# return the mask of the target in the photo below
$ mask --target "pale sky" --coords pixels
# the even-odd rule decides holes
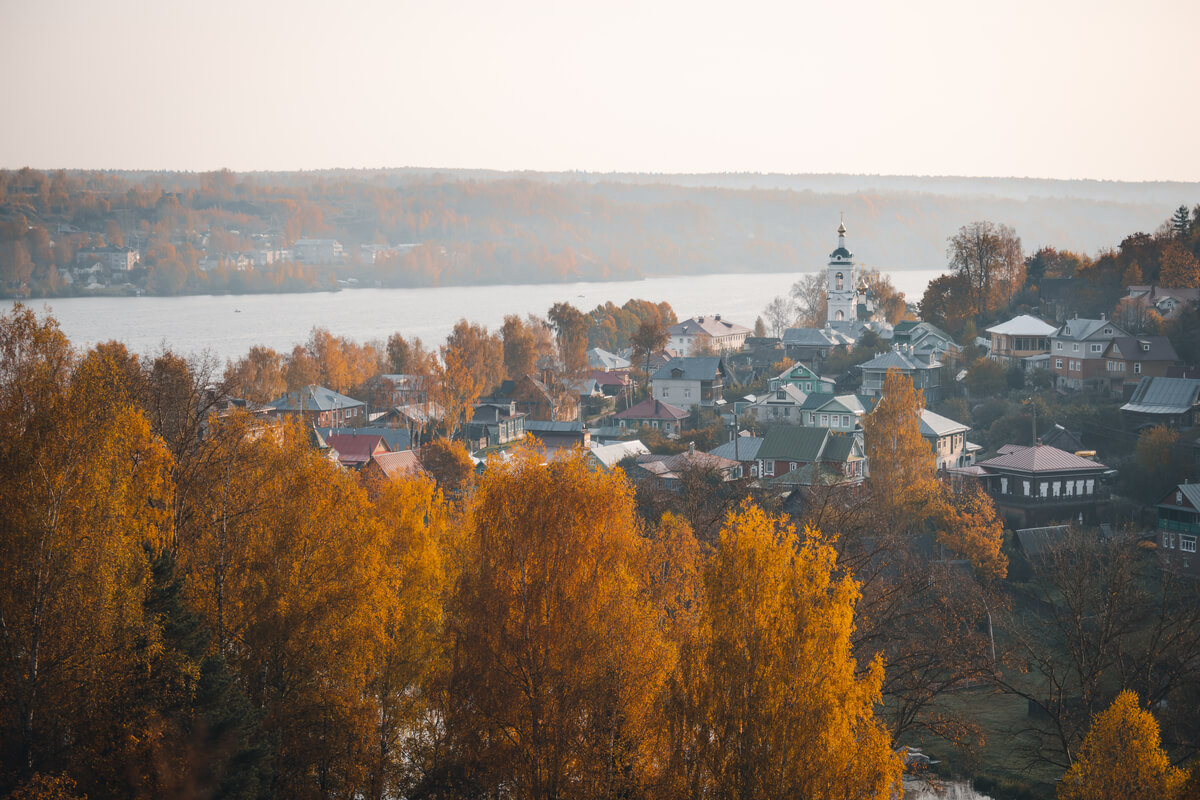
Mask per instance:
[[[227,167],[238,171],[401,166],[590,171],[860,173],[1200,181],[1200,105],[1194,97],[1200,15],[1198,0],[1048,0],[825,2],[511,2],[238,0],[0,0],[0,167],[206,170]]]

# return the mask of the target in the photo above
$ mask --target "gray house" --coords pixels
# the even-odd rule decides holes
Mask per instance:
[[[893,350],[883,353],[861,365],[862,373],[861,394],[872,397],[881,398],[885,376],[889,369],[895,369],[912,379],[915,390],[923,390],[926,403],[932,403],[941,399],[941,379],[942,365],[932,353],[924,355],[913,352],[910,345],[897,345]]]
[[[655,372],[651,379],[653,398],[689,411],[697,405],[710,407],[724,404],[722,393],[726,372],[721,358],[717,356],[693,356],[673,359]]]

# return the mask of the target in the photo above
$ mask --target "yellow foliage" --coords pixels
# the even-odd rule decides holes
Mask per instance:
[[[1120,800],[1124,798],[1174,798],[1180,793],[1187,775],[1173,767],[1162,748],[1158,723],[1150,713],[1140,708],[1137,694],[1127,690],[1122,692],[1109,708],[1096,716],[1073,764],[1063,777],[1058,790],[1059,800]]]

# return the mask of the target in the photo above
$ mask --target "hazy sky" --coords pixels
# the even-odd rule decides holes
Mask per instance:
[[[1200,180],[1200,104],[1194,99],[1200,4],[1197,0],[864,2],[513,2],[228,0],[0,0],[0,167],[274,170],[337,167],[427,166],[549,170],[827,172]]]

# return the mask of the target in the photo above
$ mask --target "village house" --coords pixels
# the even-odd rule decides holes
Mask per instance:
[[[1017,365],[1027,370],[1036,362],[1035,356],[1050,354],[1050,337],[1057,331],[1056,327],[1032,315],[1021,315],[986,329],[990,336],[989,357],[1007,366]]]
[[[560,449],[570,449],[576,447],[590,447],[591,438],[588,430],[580,420],[568,421],[553,421],[526,419],[524,425],[526,434],[537,438],[545,448],[548,454]]]
[[[619,463],[627,459],[649,454],[649,450],[643,442],[637,439],[605,444],[592,444],[588,449],[588,459],[590,463],[606,472],[616,468]]]
[[[855,339],[847,332],[836,330],[827,322],[824,328],[789,328],[784,330],[782,340],[785,356],[796,362],[806,364],[816,369],[820,369],[832,350],[841,346],[852,347]]]
[[[915,389],[923,392],[926,403],[934,403],[941,399],[941,382],[942,364],[933,353],[919,354],[913,352],[910,345],[898,345],[861,365],[862,377],[862,394],[875,398],[881,397],[886,373],[891,369],[895,369],[912,380]]]
[[[1158,553],[1161,566],[1192,578],[1200,578],[1200,561],[1197,557],[1197,540],[1200,535],[1200,484],[1185,483],[1175,486],[1157,505],[1157,527],[1161,543]]]
[[[713,316],[699,316],[674,324],[667,329],[668,339],[667,347],[687,356],[706,351],[718,352],[736,351],[741,348],[745,340],[753,332],[749,328],[724,320],[718,314]]]
[[[126,272],[133,269],[140,261],[140,251],[135,248],[123,246],[112,246],[81,249],[76,253],[74,259],[75,266],[85,268],[100,262],[110,272]]]
[[[669,437],[677,436],[682,430],[683,421],[689,416],[689,411],[653,398],[648,398],[613,416],[618,427],[635,429],[644,426],[661,430]]]
[[[921,435],[930,443],[937,461],[937,470],[967,467],[974,462],[974,456],[980,447],[966,441],[966,434],[970,430],[968,426],[932,412],[927,409],[923,409],[920,417],[919,428]]]
[[[791,385],[808,395],[813,393],[830,394],[834,393],[834,379],[821,377],[812,369],[804,364],[800,363],[792,366],[772,379],[768,383],[769,390],[774,391],[779,389],[786,385]]]
[[[792,384],[785,384],[776,389],[756,398],[743,406],[739,413],[739,417],[746,420],[747,424],[754,422],[761,424],[801,424],[801,410],[809,396]]]
[[[927,360],[931,357],[942,359],[947,352],[957,352],[961,349],[954,341],[952,336],[931,323],[906,319],[896,324],[893,329],[891,342],[893,346],[907,347],[910,352]]]
[[[1055,376],[1056,388],[1078,390],[1087,388],[1108,391],[1110,378],[1104,357],[1108,344],[1116,337],[1127,337],[1131,335],[1111,321],[1104,319],[1082,319],[1077,317],[1066,321],[1051,337],[1050,367]]]
[[[317,432],[327,440],[336,437],[381,437],[389,451],[400,451],[410,449],[412,444],[412,437],[407,429],[371,425],[360,427],[316,427]]]
[[[483,398],[484,402],[506,403],[512,401],[515,405],[517,410],[523,412],[531,419],[554,421],[571,421],[579,418],[579,385],[574,383],[561,392],[555,392],[550,389],[546,382],[531,374],[515,380],[505,379],[488,398]],[[588,383],[585,391],[590,395],[593,389],[592,384]]]
[[[1197,425],[1200,420],[1200,379],[1157,377],[1146,376],[1141,379],[1127,402],[1121,408],[1122,415],[1131,428],[1138,429],[1160,425],[1176,428],[1189,428]]]
[[[623,371],[631,368],[632,364],[630,360],[620,355],[598,348],[590,348],[587,352],[587,361],[589,368],[609,372]]]
[[[464,425],[464,436],[474,450],[509,444],[525,438],[525,421],[528,415],[524,412],[518,410],[515,401],[489,400],[476,403],[472,419]]]
[[[349,469],[362,469],[375,455],[391,452],[382,435],[354,435],[336,434],[324,437],[326,444],[338,453],[338,463]]]
[[[1136,285],[1127,287],[1128,293],[1121,301],[1121,319],[1139,327],[1148,321],[1151,312],[1164,319],[1172,319],[1178,316],[1180,312],[1188,307],[1200,304],[1200,288],[1168,288],[1155,285]]]
[[[775,337],[752,337],[748,337],[740,351],[725,354],[724,361],[729,382],[735,385],[750,385],[758,382],[766,375],[778,369],[777,365],[784,361],[784,353],[780,339]]]
[[[775,478],[799,485],[824,485],[861,482],[868,475],[867,460],[861,438],[851,433],[838,433],[825,428],[811,428],[796,426],[774,426],[766,430],[757,454],[758,476],[764,479]]]
[[[358,426],[365,422],[366,404],[345,395],[315,384],[311,384],[301,389],[295,390],[268,404],[267,414],[274,416],[301,416],[310,424],[320,427]]]
[[[689,471],[705,471],[717,474],[723,482],[740,479],[742,475],[741,465],[736,461],[696,450],[692,442],[687,451],[673,455],[644,454],[636,457],[636,468],[632,477],[636,480],[654,479],[662,483],[667,489],[680,490],[683,477]]]
[[[815,394],[809,396],[802,409],[802,424],[807,427],[828,429],[842,432],[860,430],[862,419],[867,412],[867,408],[862,399],[852,394],[829,395]]]
[[[299,239],[293,244],[292,251],[295,261],[306,264],[315,265],[331,265],[340,263],[344,260],[343,247],[339,241],[332,239]]]
[[[758,453],[763,442],[764,438],[740,433],[728,441],[708,451],[710,454],[735,461],[742,465],[742,475],[758,478]]]
[[[722,395],[725,371],[721,358],[716,356],[677,357],[660,368],[651,377],[652,395],[655,399],[689,410],[697,405],[710,407],[723,404]]]
[[[430,391],[432,379],[427,376],[414,374],[383,374],[378,377],[387,398],[387,405],[394,406],[419,405],[428,403],[430,399]]]
[[[363,478],[390,481],[400,480],[415,475],[423,474],[424,470],[419,460],[417,453],[411,450],[375,454],[370,461],[361,470]]]
[[[1125,397],[1127,389],[1130,393],[1143,376],[1166,377],[1169,368],[1179,363],[1179,358],[1169,339],[1164,336],[1141,336],[1137,337],[1114,337],[1103,352],[1106,373],[1109,377],[1108,391],[1115,397]]]
[[[1104,464],[1043,444],[1033,446],[1007,445],[1001,448],[997,456],[977,463],[974,468],[966,468],[979,478],[983,487],[996,504],[997,509],[1012,527],[1030,527],[1075,520],[1090,523],[1095,521],[1100,510],[1109,499],[1109,491],[1104,483],[1111,472]]]

